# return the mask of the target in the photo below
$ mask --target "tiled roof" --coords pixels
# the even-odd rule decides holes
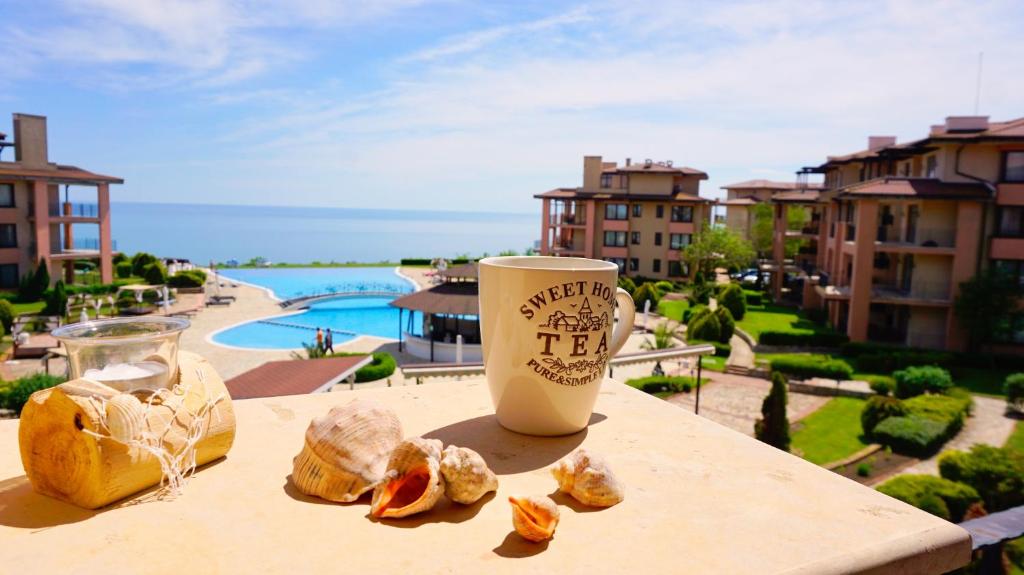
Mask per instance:
[[[944,140],[953,139],[957,140],[970,139],[1019,139],[1024,138],[1024,118],[1020,118],[1001,122],[988,122],[988,129],[977,131],[949,131],[944,129],[933,131],[931,135],[927,139]]]
[[[633,194],[616,191],[606,191],[594,192],[584,191],[579,188],[558,188],[541,194],[536,194],[533,198],[544,199],[616,200],[649,201],[681,201],[707,203],[711,204],[712,200],[695,195],[681,192],[677,192],[668,196],[655,194]]]
[[[849,186],[840,190],[839,197],[916,197],[926,199],[960,199],[987,200],[992,197],[991,191],[985,186],[979,183],[953,183],[927,178],[903,178],[887,177],[867,181]]]
[[[477,282],[450,282],[438,285],[431,288],[414,292],[391,301],[388,306],[433,314],[458,315],[479,315],[479,305],[478,286]]]
[[[44,180],[59,183],[67,182],[78,183],[108,183],[123,184],[124,180],[120,178],[94,173],[72,166],[53,164],[51,169],[24,168],[15,163],[2,162],[0,166],[0,177],[5,177],[26,180]]]
[[[820,196],[820,191],[817,189],[808,189],[806,190],[799,190],[777,193],[772,196],[772,201],[793,203],[808,202],[817,202]]]
[[[774,181],[762,179],[755,179],[722,186],[721,189],[733,190],[734,189],[758,189],[781,190],[790,190],[799,188],[797,182],[788,182]],[[809,189],[819,189],[823,186],[819,184],[807,184],[802,187]]]
[[[725,200],[717,202],[721,205],[730,206],[744,206],[755,205],[761,203],[755,199],[751,198],[737,198],[735,199]]]
[[[225,382],[232,399],[242,399],[306,394],[327,391],[333,385],[342,381],[372,359],[370,355],[360,355],[302,360],[286,360],[269,362],[233,378]]]

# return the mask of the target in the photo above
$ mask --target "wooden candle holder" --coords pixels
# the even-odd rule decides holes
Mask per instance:
[[[156,485],[164,478],[158,458],[148,452],[110,438],[111,432],[104,424],[103,403],[118,394],[110,388],[85,379],[77,379],[33,394],[23,409],[19,429],[19,443],[23,467],[35,491],[88,509],[99,508]],[[235,418],[229,394],[221,378],[206,360],[195,354],[179,352],[179,389],[188,389],[181,397],[171,396],[166,405],[155,403],[145,411],[145,417],[138,422],[142,429],[162,437],[162,447],[172,453],[179,453],[187,441],[186,431],[198,423],[200,435],[195,447],[195,463],[201,465],[224,456],[230,450],[235,434]]]

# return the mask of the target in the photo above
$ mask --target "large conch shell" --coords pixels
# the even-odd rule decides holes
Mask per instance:
[[[448,498],[455,502],[468,505],[476,502],[488,492],[497,490],[498,484],[497,476],[490,470],[482,457],[476,452],[467,448],[450,445],[443,452],[440,466],[440,470],[445,479],[445,493]]]
[[[146,408],[138,398],[128,393],[119,393],[105,402],[105,424],[111,438],[120,443],[125,444],[141,438],[146,420]]]
[[[444,479],[440,472],[441,441],[416,437],[404,441],[395,448],[388,462],[385,478],[374,490],[370,514],[378,518],[399,518],[431,509],[444,493]]]
[[[622,484],[615,476],[603,457],[582,447],[560,461],[552,469],[552,473],[558,482],[560,490],[569,494],[581,503],[595,507],[610,507],[622,501],[624,497],[624,490]]]
[[[402,439],[401,424],[394,412],[389,408],[371,401],[356,399],[344,406],[332,408],[327,415],[313,419],[305,435],[305,444],[301,452],[294,460],[292,482],[303,493],[338,502],[352,502],[375,487],[384,477],[389,456]]]
[[[526,539],[533,542],[540,542],[552,537],[561,515],[555,502],[546,496],[537,496],[515,497],[509,496],[509,501],[512,507],[513,519],[513,525],[516,532]]]

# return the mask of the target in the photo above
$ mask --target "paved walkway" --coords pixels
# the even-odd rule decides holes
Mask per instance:
[[[938,459],[941,452],[952,449],[967,450],[973,445],[981,443],[999,447],[1003,446],[1013,430],[1017,420],[1007,415],[1005,410],[1006,402],[1002,399],[978,396],[974,396],[974,408],[972,414],[965,423],[963,430],[943,447],[939,454],[915,464],[905,469],[900,473],[925,474],[938,475]]]
[[[753,436],[754,424],[760,416],[761,405],[770,388],[770,383],[762,379],[714,372],[703,372],[710,381],[701,388],[700,415],[710,420],[749,436]],[[818,409],[832,398],[828,397],[800,394],[789,392],[788,416],[791,423],[800,420]],[[666,400],[693,412],[696,399],[696,392],[672,395]]]

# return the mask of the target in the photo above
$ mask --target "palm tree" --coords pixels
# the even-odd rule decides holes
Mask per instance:
[[[642,349],[654,350],[673,348],[676,344],[674,340],[675,333],[675,329],[669,327],[669,322],[665,321],[655,326],[653,333],[654,340],[646,339],[641,345]]]

